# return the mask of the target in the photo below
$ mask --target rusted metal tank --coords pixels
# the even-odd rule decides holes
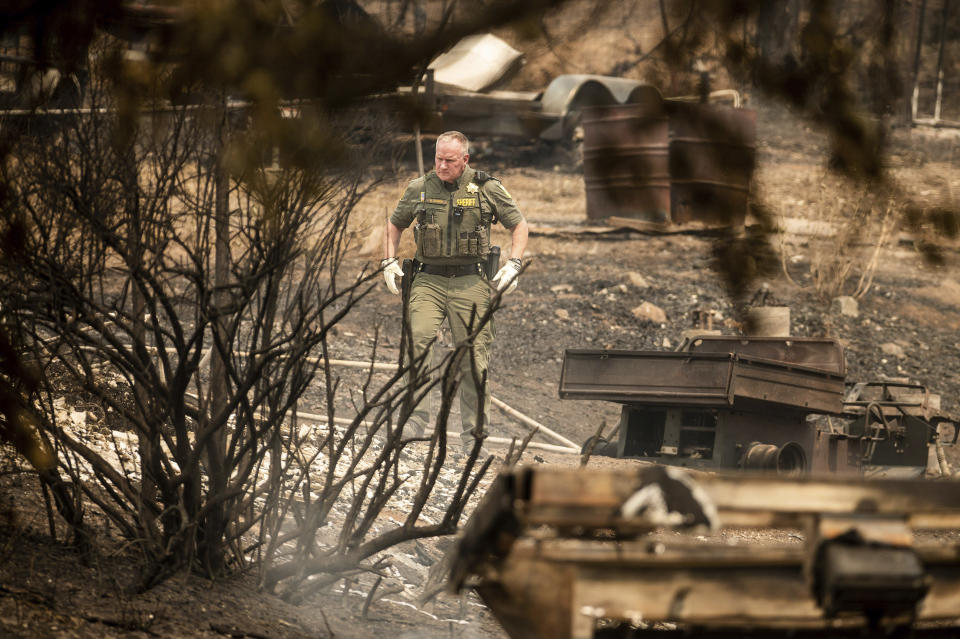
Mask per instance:
[[[670,212],[669,135],[669,121],[660,101],[647,100],[636,104],[584,108],[582,115],[584,134],[583,161],[588,218],[603,218],[611,216],[631,217],[656,222],[668,222]]]
[[[748,109],[737,109],[720,105],[673,102],[669,104],[670,119],[669,148],[671,187],[671,219],[676,224],[698,221],[713,225],[734,226],[742,225],[747,211],[750,186],[755,160],[756,112]]]
[[[584,170],[588,218],[627,217],[656,222],[688,223],[695,222],[725,226],[742,226],[746,215],[755,157],[756,112],[750,110],[719,105],[655,99],[646,94],[636,102],[623,105],[583,108],[584,148]]]

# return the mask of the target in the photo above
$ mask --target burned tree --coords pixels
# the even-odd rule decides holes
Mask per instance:
[[[107,49],[99,59],[114,67],[93,75],[85,108],[44,116],[8,115],[4,130],[18,130],[2,167],[8,191],[3,230],[23,229],[18,261],[3,264],[4,325],[16,338],[17,353],[41,371],[36,387],[24,387],[20,402],[37,416],[37,429],[59,472],[70,479],[72,501],[93,503],[143,553],[141,587],[148,587],[187,566],[214,576],[259,561],[267,583],[370,569],[365,560],[404,539],[455,532],[459,518],[489,463],[476,467],[479,447],[467,461],[452,496],[440,498],[440,520],[423,526],[419,513],[433,496],[445,454],[445,426],[460,360],[469,356],[469,340],[436,367],[407,356],[384,381],[370,378],[350,397],[330,364],[328,334],[374,286],[374,269],[346,278],[341,271],[350,241],[348,216],[376,179],[363,160],[385,152],[387,121],[365,119],[350,109],[301,106],[292,118],[275,117],[266,104],[229,102],[222,91],[208,91],[186,105],[164,99],[168,76],[137,75],[136,92],[117,80],[143,70]],[[415,399],[442,385],[443,405],[433,440],[416,442],[402,433]],[[405,524],[385,532],[372,526],[401,486],[415,484],[414,508]],[[79,398],[107,423],[108,451],[90,441],[83,414],[64,409]],[[315,539],[336,504],[347,503],[348,517],[335,541]],[[322,379],[323,391],[305,432],[298,401]],[[79,506],[65,515],[72,530],[85,534]],[[397,460],[406,452],[420,471],[399,473]],[[365,130],[363,147],[351,146],[350,131]],[[411,366],[422,372],[413,385],[404,379]],[[344,405],[352,408],[349,418],[338,417]],[[476,330],[491,318],[476,317]]]

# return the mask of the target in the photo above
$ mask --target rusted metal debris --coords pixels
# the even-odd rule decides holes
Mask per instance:
[[[604,449],[609,455],[709,470],[724,468],[767,469],[788,473],[823,472],[880,474],[903,477],[921,476],[926,469],[931,445],[957,442],[957,419],[940,413],[939,398],[921,385],[890,382],[848,383],[842,348],[835,340],[815,338],[703,336],[688,342],[678,351],[566,350],[559,389],[560,398],[614,401],[623,405],[617,439]]]
[[[958,636],[960,624],[960,546],[939,541],[924,531],[960,528],[960,483],[910,480],[825,479],[706,474],[654,465],[638,465],[635,469],[614,471],[525,468],[500,474],[466,526],[450,576],[454,589],[474,588],[512,638],[589,639],[593,637],[808,637],[886,636],[887,632],[911,632],[914,637]],[[790,542],[730,543],[725,535],[702,536],[701,530],[754,527],[796,528],[803,532],[781,535]]]
[[[446,89],[437,85],[432,74],[427,73],[423,88],[417,90],[425,105],[435,116],[423,124],[426,131],[437,132],[456,128],[470,135],[481,137],[494,136],[532,138],[554,141],[578,138],[581,119],[581,109],[594,105],[611,105],[648,99],[653,96],[660,101],[659,91],[654,87],[631,79],[594,75],[561,75],[554,78],[544,91],[518,91],[492,90],[481,92]],[[398,94],[407,95],[411,89],[401,88]]]
[[[746,215],[750,187],[755,161],[756,114],[753,110],[667,99],[651,93],[623,105],[603,103],[581,109],[584,134],[583,156],[588,219],[599,219],[611,217],[637,218],[656,223],[683,224],[697,222],[718,226],[743,226]]]

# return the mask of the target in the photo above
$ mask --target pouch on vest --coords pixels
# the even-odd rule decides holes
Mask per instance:
[[[442,244],[441,229],[438,224],[418,224],[414,228],[414,234],[416,243],[423,257],[442,257]]]
[[[435,216],[431,215],[428,220],[425,208],[421,206],[417,208],[416,214],[418,221],[414,228],[414,236],[415,242],[423,257],[442,257],[442,236],[440,226],[436,223]]]
[[[480,246],[481,242],[479,233],[473,232],[460,232],[458,239],[458,244],[457,251],[459,255],[471,257],[481,257]]]
[[[486,257],[491,248],[490,243],[490,229],[489,225],[485,226],[481,224],[476,227],[476,234],[478,238],[478,256],[482,257]]]

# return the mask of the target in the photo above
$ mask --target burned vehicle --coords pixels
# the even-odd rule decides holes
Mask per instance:
[[[605,400],[623,404],[615,439],[588,442],[594,453],[707,470],[734,468],[777,471],[784,474],[821,473],[849,473],[907,478],[924,475],[932,446],[957,442],[957,420],[940,412],[939,397],[921,385],[894,381],[848,382],[842,346],[831,338],[704,336],[685,341],[677,351],[566,350],[558,393],[562,399]]]
[[[505,470],[496,479],[466,525],[452,562],[449,582],[455,590],[475,589],[511,639],[675,638],[680,637],[799,639],[886,637],[956,637],[960,631],[957,602],[960,597],[960,555],[954,531],[960,523],[960,482],[850,477],[790,477],[736,473],[699,473],[661,465],[637,464],[632,467],[580,469],[532,467]],[[765,531],[766,543],[747,542],[756,531]]]

